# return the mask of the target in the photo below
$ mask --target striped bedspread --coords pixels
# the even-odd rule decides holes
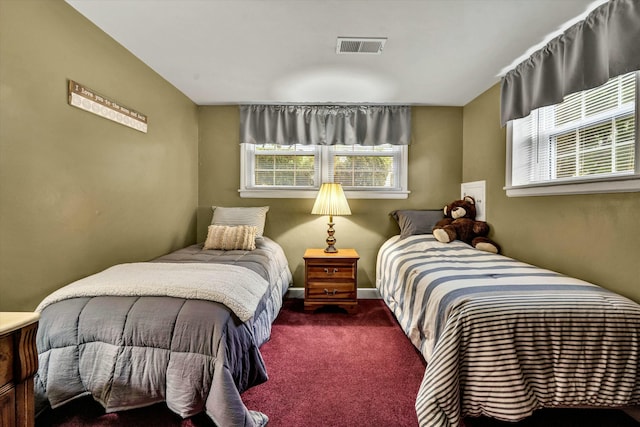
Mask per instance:
[[[461,242],[442,244],[429,235],[418,235],[401,239],[397,235],[385,242],[378,253],[375,284],[405,332],[427,361],[427,366],[416,402],[419,424],[424,427],[457,427],[462,417],[484,415],[504,420],[515,421],[531,415],[534,410],[544,407],[579,406],[624,406],[640,404],[640,305],[626,298],[592,284],[539,268],[502,256],[479,251]]]

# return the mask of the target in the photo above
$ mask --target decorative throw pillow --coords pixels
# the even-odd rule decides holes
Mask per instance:
[[[257,227],[256,237],[262,237],[266,219],[266,215],[269,209],[269,206],[257,207],[222,207],[212,206],[213,214],[211,225],[249,225]]]
[[[253,250],[257,247],[255,243],[257,227],[245,225],[235,226],[230,226],[210,225],[208,228],[208,234],[203,249],[230,250]]]
[[[396,210],[390,213],[390,214],[397,222],[400,228],[401,239],[411,235],[424,234],[431,234],[433,228],[437,222],[444,218],[443,210]]]

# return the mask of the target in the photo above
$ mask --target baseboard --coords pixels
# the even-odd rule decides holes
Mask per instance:
[[[376,288],[358,288],[357,293],[358,299],[380,299],[381,296]],[[295,299],[304,299],[304,287],[290,287],[287,292],[284,298]]]

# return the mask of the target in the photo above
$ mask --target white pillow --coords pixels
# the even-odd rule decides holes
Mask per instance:
[[[243,225],[239,226],[230,226],[210,225],[208,228],[208,234],[203,249],[230,250],[254,250],[256,247],[255,241],[256,235],[256,227]]]
[[[257,227],[256,237],[262,237],[266,219],[266,215],[269,209],[269,206],[257,207],[220,207],[212,206],[213,214],[211,225],[248,225]]]

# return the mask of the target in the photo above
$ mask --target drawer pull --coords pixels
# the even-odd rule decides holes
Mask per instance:
[[[330,291],[326,288],[324,288],[324,290],[325,294],[330,295],[336,295],[337,291],[337,289],[333,289],[333,291]]]
[[[324,272],[328,275],[332,275],[338,272],[338,269],[337,268],[333,268],[333,270],[331,273],[328,268],[324,268]]]

